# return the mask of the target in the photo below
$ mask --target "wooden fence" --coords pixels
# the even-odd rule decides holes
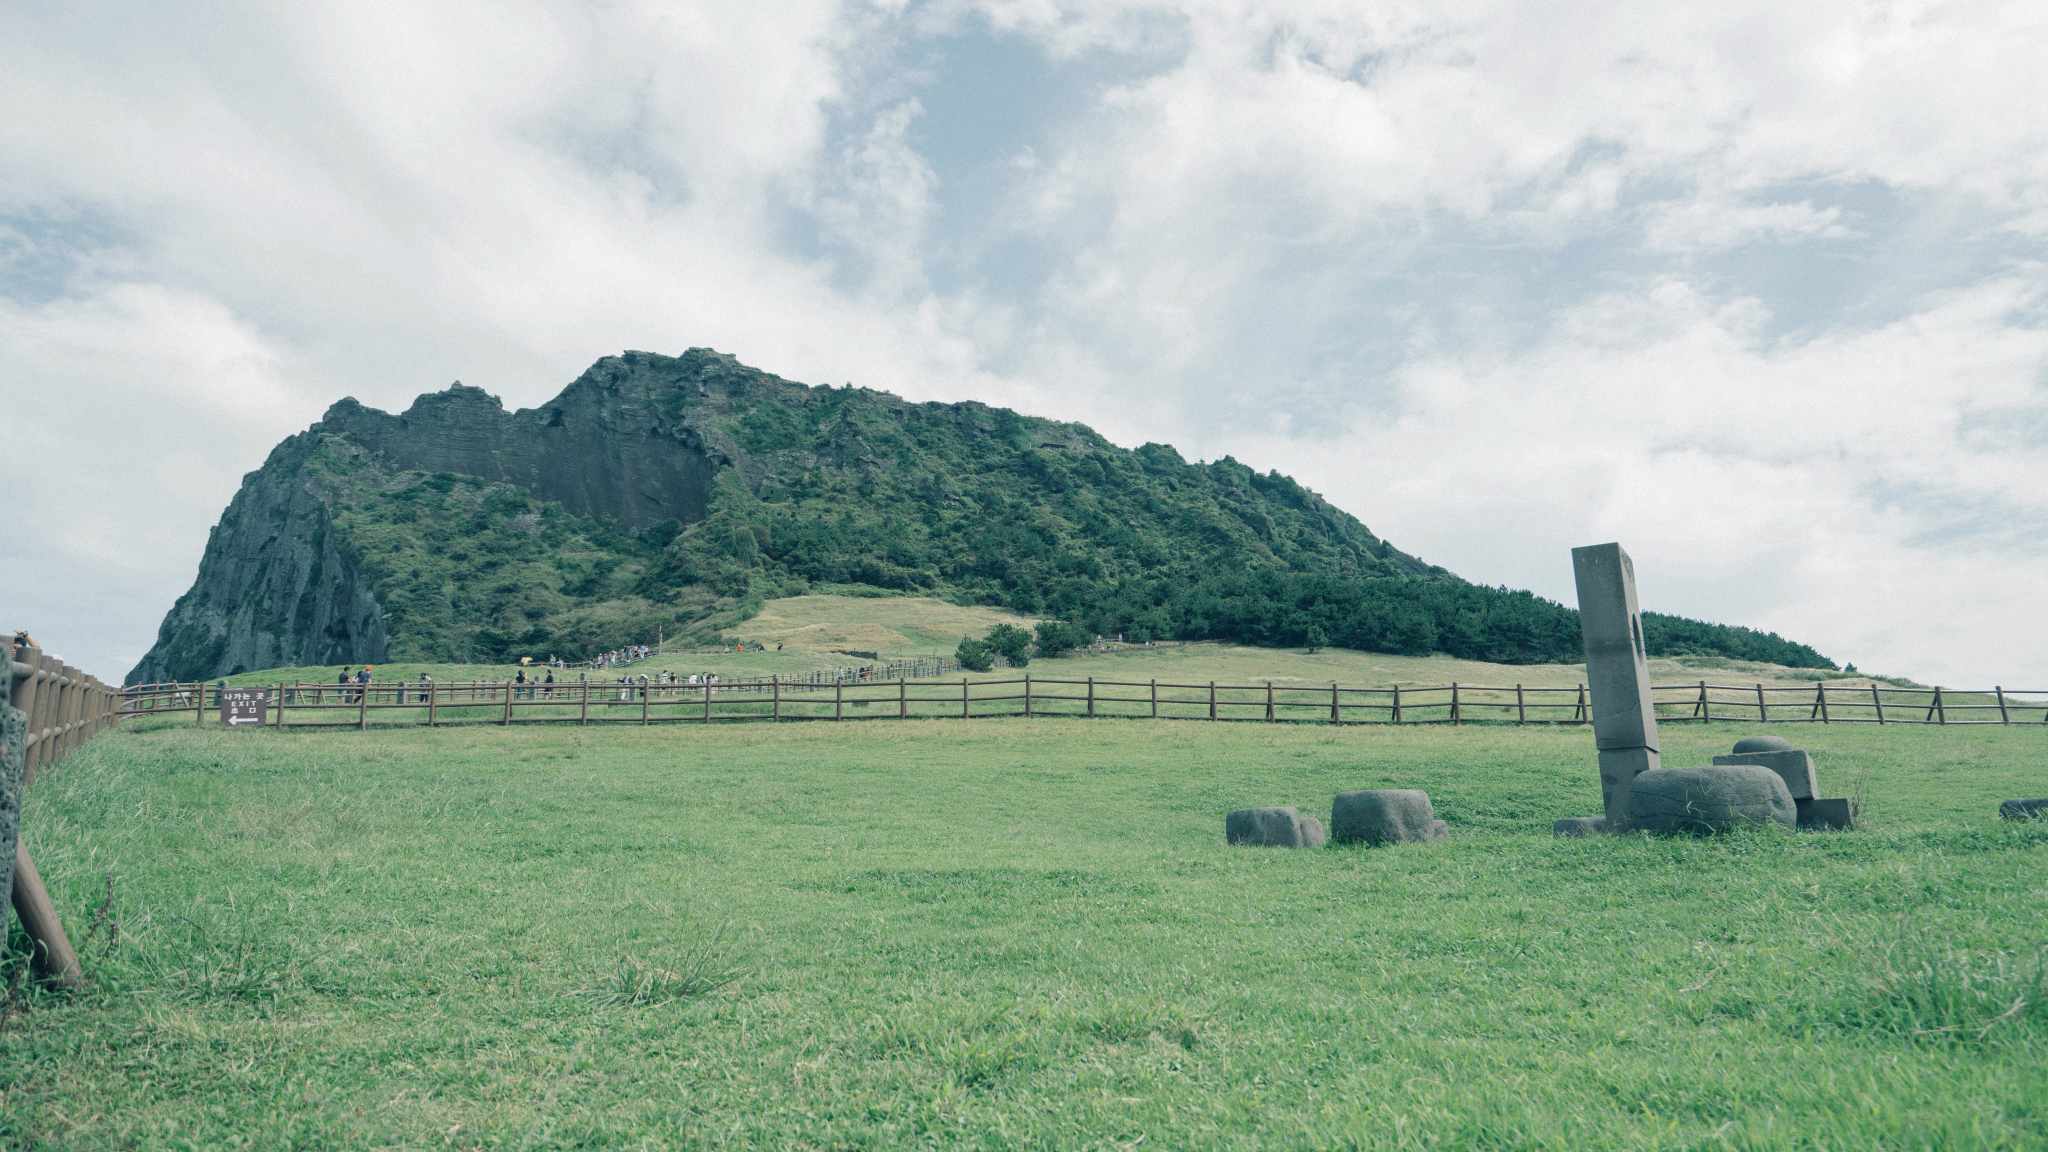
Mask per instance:
[[[19,741],[8,731],[5,753],[0,755],[0,788],[10,793],[2,807],[18,814],[21,796],[41,772],[70,754],[100,730],[119,721],[126,699],[122,692],[18,639],[8,646],[11,666],[6,699],[0,699],[0,707],[10,705],[22,714],[23,726]],[[30,962],[37,977],[71,988],[83,982],[83,973],[29,852],[25,832],[17,826],[4,830],[13,833],[11,903],[34,947]]]
[[[859,682],[778,679],[698,685],[589,680],[548,684],[375,682],[366,686],[282,683],[266,688],[265,724],[274,727],[366,727],[375,724],[587,724],[1063,716],[1360,724],[1587,724],[1591,718],[1586,686],[1476,685],[1365,687],[1120,681],[1026,676],[1002,679],[961,679],[957,683]],[[1702,682],[1653,686],[1659,720],[1939,724],[2048,724],[2048,690],[1909,688],[1816,684],[1812,686],[1718,685]],[[138,686],[125,691],[120,716],[192,716],[195,723],[221,719],[218,687],[193,683]]]

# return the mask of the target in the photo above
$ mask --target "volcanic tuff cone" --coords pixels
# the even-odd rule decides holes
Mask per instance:
[[[174,606],[130,682],[218,677],[270,667],[392,662],[496,662],[519,656],[573,657],[666,635],[712,634],[750,616],[766,598],[812,591],[892,590],[1051,614],[1136,638],[1219,636],[1266,644],[1318,644],[1518,662],[1576,658],[1576,615],[1530,594],[1473,586],[1392,547],[1352,516],[1276,472],[1261,475],[1231,459],[1192,465],[1164,444],[1121,450],[1089,429],[974,403],[914,403],[867,389],[802,386],[703,348],[676,357],[634,351],[600,360],[547,405],[509,413],[487,392],[458,383],[393,416],[344,398],[310,429],[283,441],[244,483],[210,536],[195,584]],[[1653,649],[1675,635],[1699,651],[1827,667],[1811,649],[1742,630],[1646,616]]]

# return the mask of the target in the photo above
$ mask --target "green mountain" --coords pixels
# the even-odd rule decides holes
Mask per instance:
[[[677,358],[633,351],[601,360],[547,405],[510,413],[484,391],[457,384],[395,416],[343,399],[309,430],[284,441],[245,482],[211,535],[194,588],[178,601],[130,682],[211,677],[275,666],[394,661],[496,661],[519,655],[582,655],[657,635],[714,634],[745,619],[765,598],[825,590],[888,590],[1012,607],[1135,638],[1229,638],[1276,645],[1324,644],[1409,653],[1436,651],[1509,663],[1577,659],[1576,614],[1528,593],[1473,585],[1396,549],[1352,516],[1275,471],[1263,475],[1230,459],[1194,465],[1163,444],[1121,450],[1087,428],[977,404],[914,403],[866,389],[802,386],[697,348]],[[1646,639],[1658,654],[1707,653],[1831,668],[1813,649],[1743,629],[1646,615]]]

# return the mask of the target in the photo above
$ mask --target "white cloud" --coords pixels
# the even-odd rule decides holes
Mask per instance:
[[[70,5],[0,12],[0,344],[13,440],[76,468],[80,482],[37,481],[14,531],[40,558],[9,583],[10,603],[118,676],[189,579],[206,527],[268,446],[345,393],[390,408],[457,377],[534,405],[600,354],[710,344],[788,376],[1003,403],[1296,473],[1408,548],[1472,577],[1568,597],[1565,548],[1620,537],[1641,557],[1653,607],[1773,628],[1842,656],[1924,678],[2048,677],[2023,598],[2044,576],[2040,499],[2048,150],[2032,78],[2048,37],[2048,12],[2020,3],[1785,5],[1269,2],[1109,3],[809,0],[756,3],[275,4],[248,0],[197,19],[188,11]],[[970,41],[1072,98],[1024,110],[987,171],[963,169],[924,140],[925,122],[978,82],[924,64],[928,48]]]

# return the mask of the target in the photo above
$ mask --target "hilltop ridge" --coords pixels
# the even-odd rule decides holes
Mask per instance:
[[[1139,637],[1231,638],[1269,644],[1322,644],[1524,662],[1557,658],[1577,648],[1575,614],[1525,593],[1474,586],[1387,543],[1354,516],[1276,471],[1261,474],[1231,458],[1192,464],[1167,444],[1120,449],[1089,428],[975,403],[917,403],[870,389],[794,383],[701,347],[674,357],[635,351],[601,359],[547,404],[511,412],[485,390],[457,383],[393,415],[344,398],[307,431],[284,440],[245,482],[211,534],[194,587],[176,603],[130,681],[211,677],[276,666],[388,661],[496,661],[512,655],[581,654],[662,634],[712,633],[746,618],[767,598],[830,590],[884,589],[1052,615]],[[1648,633],[1722,655],[1828,666],[1813,650],[1750,631],[1656,617]]]

